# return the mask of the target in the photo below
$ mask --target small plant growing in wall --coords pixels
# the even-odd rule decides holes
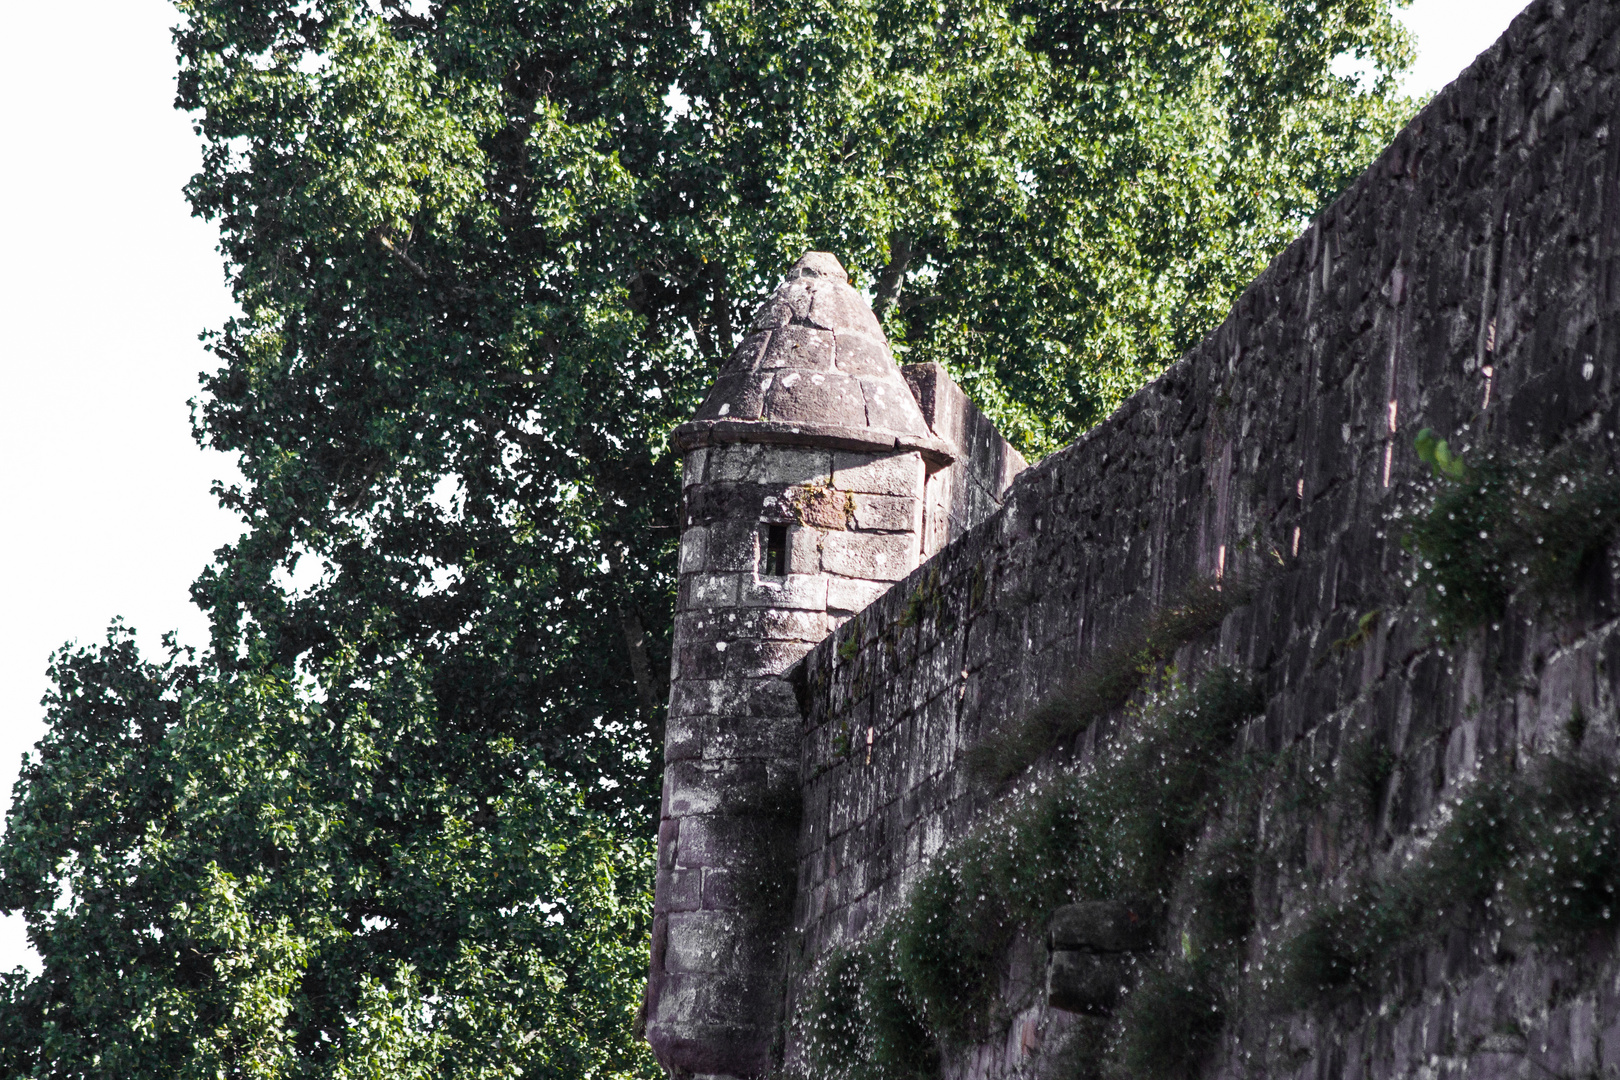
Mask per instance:
[[[1144,1080],[1176,1080],[1194,1076],[1217,1044],[1225,1020],[1220,994],[1214,985],[1207,965],[1179,958],[1164,967],[1149,971],[1128,999],[1123,1010],[1118,1056],[1127,1076]]]
[[[1490,768],[1443,811],[1432,842],[1417,858],[1383,879],[1359,881],[1344,898],[1309,911],[1280,948],[1281,970],[1277,999],[1287,1011],[1302,1002],[1331,1003],[1350,992],[1375,992],[1387,985],[1403,957],[1439,942],[1447,932],[1490,917],[1522,924],[1543,944],[1555,948],[1577,943],[1592,931],[1612,932],[1620,923],[1620,782],[1611,765],[1570,745],[1518,773]]]
[[[860,651],[862,632],[861,618],[857,615],[850,623],[837,649],[837,654],[839,658],[846,661],[851,659]]]
[[[1051,696],[1025,716],[988,736],[967,752],[967,765],[976,777],[1001,783],[1018,775],[1047,752],[1080,734],[1094,721],[1126,704],[1147,682],[1154,669],[1182,646],[1219,625],[1228,613],[1251,600],[1253,587],[1230,577],[1223,583],[1198,581],[1101,648]]]
[[[1415,440],[1415,450],[1432,471],[1432,500],[1418,515],[1404,541],[1418,560],[1416,579],[1444,631],[1454,633],[1501,619],[1511,595],[1522,588],[1549,604],[1576,596],[1620,528],[1620,481],[1608,467],[1572,448],[1548,454],[1482,453],[1469,462],[1426,427]]]
[[[1010,801],[1006,810],[936,857],[891,919],[864,942],[823,963],[802,1022],[816,1075],[861,1080],[868,1076],[923,1076],[930,1063],[937,1070],[941,1050],[986,1039],[997,1022],[995,1006],[1006,949],[1018,934],[1043,926],[1054,908],[1077,901],[1126,898],[1160,911],[1170,899],[1205,824],[1242,784],[1244,765],[1231,749],[1240,725],[1264,707],[1255,685],[1237,672],[1218,668],[1190,686],[1173,681],[1136,707],[1129,732],[1090,769],[1034,786]],[[1208,964],[1225,962],[1252,919],[1248,898],[1250,854],[1241,830],[1193,856],[1200,883],[1194,890],[1200,910],[1197,988],[1208,988]],[[1221,1017],[1178,995],[1173,981],[1164,985],[1164,1010],[1154,1005],[1153,991],[1140,998],[1144,1032],[1219,1032]],[[1121,1044],[1120,1053],[1140,1053],[1142,1077],[1170,1076],[1183,1060],[1152,1047],[1149,1042]],[[1197,1013],[1195,1027],[1187,1027],[1187,1009]]]
[[[815,1076],[834,1080],[932,1080],[940,1070],[940,1045],[922,1022],[893,963],[894,933],[886,930],[866,941],[837,950],[825,961],[810,986],[802,1028],[805,1049]]]

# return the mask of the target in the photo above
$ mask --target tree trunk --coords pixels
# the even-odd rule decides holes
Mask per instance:
[[[729,359],[733,346],[733,330],[731,305],[727,285],[727,275],[724,265],[717,260],[713,265],[714,312],[713,316],[722,363]]]
[[[625,597],[617,607],[616,611],[627,651],[641,716],[644,721],[651,723],[659,703],[659,684],[652,665],[645,629],[632,601]],[[619,592],[623,593],[622,584],[624,580],[621,559],[612,542],[605,544],[611,571],[620,584]]]
[[[658,703],[657,685],[653,674],[643,625],[633,609],[621,608],[618,614],[629,657],[639,705],[643,719],[650,722]]]
[[[872,307],[874,315],[881,321],[887,311],[898,299],[902,291],[906,272],[913,253],[911,239],[896,231],[889,237],[890,260],[877,283]]]

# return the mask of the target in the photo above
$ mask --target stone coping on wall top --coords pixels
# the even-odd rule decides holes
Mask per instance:
[[[771,421],[725,420],[684,422],[674,430],[673,440],[682,452],[723,444],[746,443],[782,444],[868,452],[917,451],[934,466],[949,466],[955,462],[956,455],[945,441],[933,435],[924,437],[874,429],[822,424],[810,425]]]

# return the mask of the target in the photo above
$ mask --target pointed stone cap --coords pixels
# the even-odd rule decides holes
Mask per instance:
[[[915,398],[891,356],[886,337],[865,299],[848,284],[846,272],[832,254],[812,251],[801,258],[756,314],[748,334],[729,359],[695,418],[674,430],[675,444],[684,451],[722,443],[778,443],[863,451],[918,450],[936,464],[949,464],[955,457],[948,445],[932,433]]]

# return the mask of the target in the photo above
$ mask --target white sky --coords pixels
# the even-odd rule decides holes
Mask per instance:
[[[115,614],[141,630],[143,647],[155,651],[162,631],[177,629],[183,642],[202,645],[207,624],[188,601],[188,587],[215,548],[237,536],[237,525],[209,496],[210,481],[235,475],[231,461],[200,451],[191,440],[186,401],[197,392],[197,373],[214,366],[197,341],[199,331],[220,325],[232,309],[211,227],[191,218],[180,190],[200,159],[188,119],[173,111],[172,9],[161,0],[0,0],[6,32],[0,42],[0,139],[8,163],[0,178],[0,289],[0,386],[0,504],[10,525],[0,530],[0,565],[9,566],[0,598],[0,790],[9,793],[22,754],[39,738],[47,656],[66,640],[95,641]],[[1406,15],[1421,48],[1408,91],[1438,90],[1499,35],[1523,4],[1518,0],[1418,0]],[[0,920],[0,968],[36,964],[18,918]]]

